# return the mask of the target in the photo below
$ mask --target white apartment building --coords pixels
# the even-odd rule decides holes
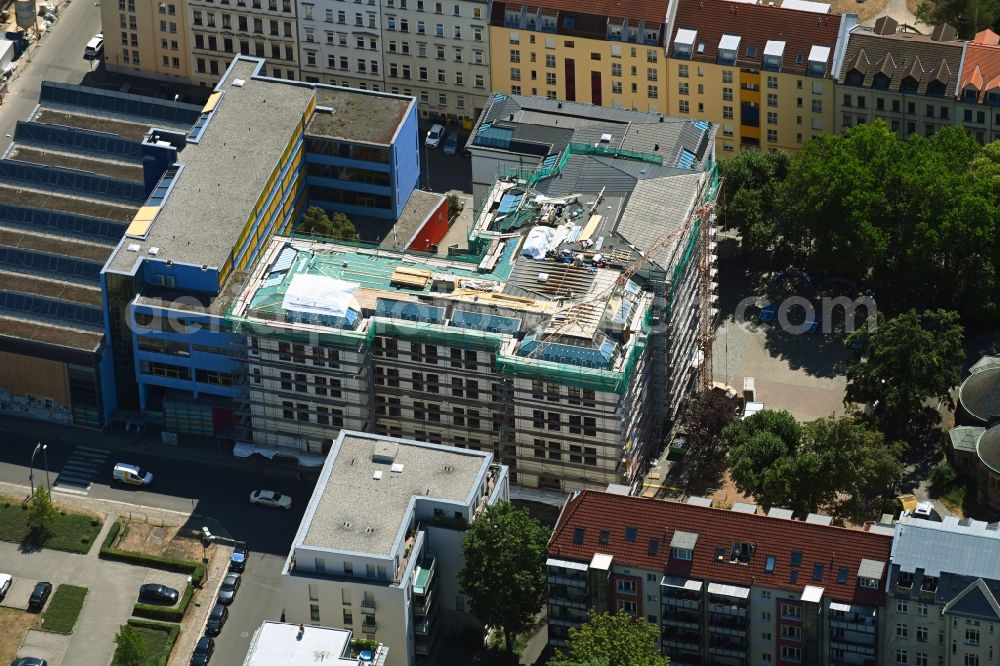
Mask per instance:
[[[297,0],[300,20],[298,27],[302,79],[309,82],[320,82],[379,91],[384,89],[383,53],[381,23],[381,8],[378,0]]]
[[[293,664],[298,666],[319,663],[329,666],[386,666],[389,648],[383,645],[372,645],[367,641],[353,640],[351,631],[324,627],[307,626],[266,620],[254,633],[243,666],[274,666],[278,664]]]
[[[947,517],[941,523],[906,517],[896,524],[887,587],[886,616],[882,663],[892,665],[985,666],[1000,663],[1000,524]]]
[[[382,0],[384,4],[382,18],[385,44],[384,55],[385,84],[391,91],[418,97],[421,118],[468,120],[478,117],[490,92],[489,55],[488,3],[483,0]]]
[[[331,448],[281,574],[287,622],[351,629],[359,636],[381,642],[391,648],[385,666],[405,666],[433,661],[435,651],[443,637],[477,622],[465,612],[466,604],[456,577],[464,565],[461,547],[465,529],[485,506],[509,499],[507,468],[494,463],[492,454],[343,430]]]
[[[295,0],[188,0],[191,56],[191,77],[193,82],[210,87],[216,84],[236,53],[267,58],[267,72],[270,76],[295,80],[300,79],[296,27],[297,21]]]

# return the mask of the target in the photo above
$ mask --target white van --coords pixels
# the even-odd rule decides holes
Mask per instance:
[[[90,39],[85,48],[84,59],[90,60],[94,60],[99,58],[103,52],[104,44],[103,33],[99,33]]]
[[[153,475],[139,467],[134,465],[123,463],[118,463],[114,465],[113,476],[113,480],[122,484],[138,486],[150,486],[153,480]]]

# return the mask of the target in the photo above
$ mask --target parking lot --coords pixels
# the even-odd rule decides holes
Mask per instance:
[[[471,159],[462,154],[469,132],[456,125],[446,126],[446,134],[437,149],[425,146],[425,138],[433,123],[429,121],[420,121],[419,126],[420,156],[422,172],[418,187],[435,192],[445,192],[456,190],[472,194]],[[458,133],[460,137],[457,152],[453,155],[446,155],[443,149],[447,134]]]

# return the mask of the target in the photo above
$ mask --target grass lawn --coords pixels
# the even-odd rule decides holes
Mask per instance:
[[[178,626],[154,622],[129,620],[129,623],[146,646],[143,662],[143,666],[165,666],[178,636],[179,630]],[[122,666],[117,653],[110,666]]]
[[[40,539],[36,539],[27,525],[28,510],[21,500],[9,497],[0,497],[0,540],[37,546],[77,553],[88,553],[101,529],[102,523],[101,519],[89,514],[71,513],[60,510],[60,517],[52,524],[51,533]]]
[[[42,628],[47,631],[65,634],[71,633],[80,613],[88,591],[88,588],[65,584],[60,584],[55,590],[43,615],[43,623]]]
[[[0,606],[0,625],[3,629],[0,633],[0,664],[10,664],[15,657],[26,632],[30,629],[39,627],[39,618],[37,614],[28,613],[24,611]]]

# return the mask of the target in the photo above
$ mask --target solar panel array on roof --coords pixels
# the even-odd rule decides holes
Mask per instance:
[[[281,252],[271,267],[271,274],[286,271],[290,269],[298,253],[293,247],[285,247]]]
[[[513,128],[498,127],[488,123],[481,126],[473,143],[480,146],[493,147],[504,149],[509,148],[514,132]]]
[[[0,310],[16,313],[20,317],[44,321],[53,320],[92,327],[98,330],[103,330],[103,314],[100,308],[92,307],[77,303],[58,300],[33,295],[4,291],[0,291]]]
[[[79,170],[33,164],[4,159],[0,163],[0,180],[15,181],[27,186],[92,198],[104,198],[138,204],[146,198],[144,184],[96,175]]]
[[[0,203],[0,221],[16,226],[36,231],[60,235],[77,236],[117,242],[124,233],[125,225],[119,222],[58,211]]]
[[[42,81],[40,101],[75,106],[91,112],[101,111],[188,126],[192,124],[201,112],[201,107],[189,104],[149,97],[70,84]]]
[[[14,142],[29,145],[36,145],[40,144],[74,152],[81,152],[90,155],[109,157],[115,159],[142,160],[142,144],[138,141],[132,141],[111,134],[70,127],[31,122],[18,121],[14,135]]]
[[[521,319],[497,315],[480,313],[462,310],[453,310],[449,324],[452,326],[498,333],[514,334],[520,330]]]
[[[697,160],[697,158],[695,154],[683,147],[680,151],[676,161],[676,165],[678,168],[689,169],[693,168]]]
[[[26,272],[50,275],[65,280],[77,279],[82,282],[98,285],[100,272],[103,267],[101,263],[38,251],[7,247],[0,247],[0,264],[12,270],[26,269]]]

